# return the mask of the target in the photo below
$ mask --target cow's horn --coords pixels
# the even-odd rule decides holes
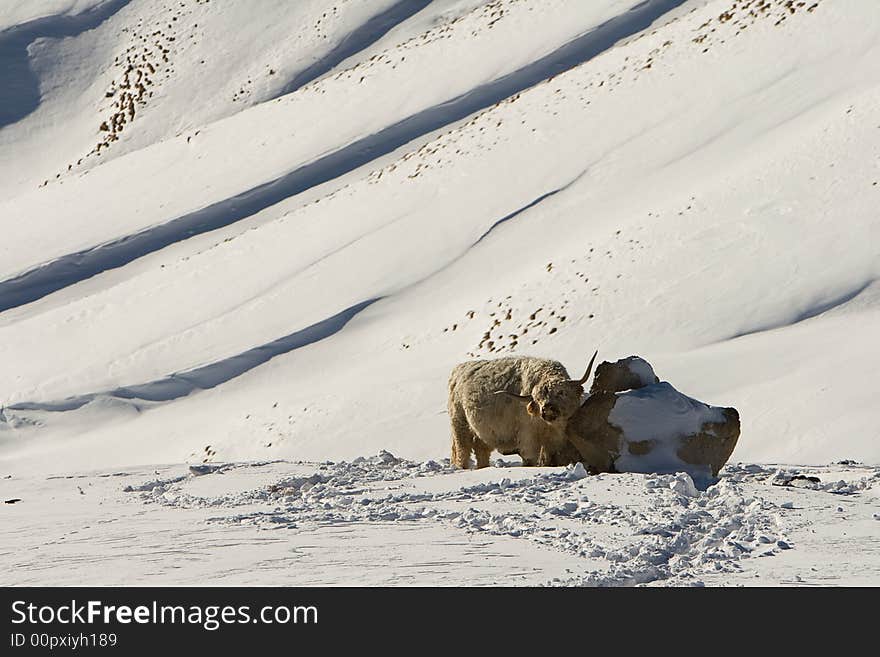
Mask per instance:
[[[531,395],[519,395],[506,390],[500,390],[493,393],[497,395],[501,394],[505,394],[514,398],[519,399],[525,401],[531,401],[532,399]]]
[[[598,350],[595,351],[590,361],[587,369],[585,373],[581,379],[576,382],[582,386],[588,379],[591,373],[592,369]]]

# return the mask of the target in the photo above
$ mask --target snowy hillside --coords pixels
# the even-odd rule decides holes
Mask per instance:
[[[297,462],[349,461],[385,450],[422,465],[450,456],[445,384],[452,365],[469,358],[519,354],[553,357],[579,374],[596,347],[601,361],[639,354],[680,391],[711,404],[738,408],[743,430],[731,462],[756,464],[730,473],[742,509],[779,464],[800,464],[816,471],[853,459],[862,519],[879,510],[870,484],[880,460],[880,408],[876,378],[880,316],[880,6],[860,0],[368,0],[43,0],[0,5],[0,468],[4,496],[63,495],[40,477],[185,471],[185,464],[271,462],[285,478]],[[594,563],[562,583],[640,583]],[[658,571],[643,581],[714,581],[687,569]],[[485,475],[444,472],[430,486],[473,486]],[[880,522],[865,523],[866,552],[877,549]],[[214,489],[210,506],[252,504]],[[648,495],[644,477],[627,476],[620,485]],[[505,466],[500,478],[540,476]],[[114,505],[133,498],[116,490]]]

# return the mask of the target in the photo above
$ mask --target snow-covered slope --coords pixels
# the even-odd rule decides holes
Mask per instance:
[[[32,19],[23,9],[12,9],[7,30],[0,37],[5,61],[18,65],[5,71],[16,87],[4,101],[0,136],[5,174],[1,189],[5,194],[69,178],[116,157],[174,137],[300,87],[382,37],[392,27],[429,3],[423,2],[344,0],[330,4],[316,0],[293,3],[276,0],[224,3],[196,0],[169,3],[163,0],[93,0],[86,2],[57,3],[53,13],[47,3],[18,3],[32,8],[28,12],[49,11],[48,15]]]
[[[328,37],[302,16],[327,12],[327,4],[266,2],[259,12],[244,2],[223,13],[203,1],[170,6],[145,0],[98,7],[107,15],[98,26],[62,39],[36,39],[28,48],[43,101],[28,115],[1,129],[4,181],[21,176],[6,192],[0,215],[3,228],[0,339],[3,458],[54,466],[185,460],[209,447],[221,458],[343,458],[387,448],[408,457],[435,458],[446,454],[445,376],[463,358],[513,352],[554,356],[577,371],[595,346],[607,360],[637,352],[653,362],[660,376],[691,396],[740,409],[744,431],[734,458],[805,462],[844,458],[879,461],[874,378],[880,266],[880,11],[862,2],[567,2],[433,2],[410,14],[392,3],[343,3],[326,17]],[[141,110],[100,157],[40,187],[41,171],[68,161],[79,133],[96,135],[93,91],[119,85],[113,62],[141,32],[157,26],[164,10],[173,13],[161,30],[217,30],[182,48],[159,104]],[[249,68],[277,67],[278,79],[291,80],[378,13],[384,22],[346,60],[286,96],[267,74],[243,97],[230,98]],[[199,69],[205,48],[229,66]],[[275,40],[264,25],[282,30],[286,20],[301,30]]]

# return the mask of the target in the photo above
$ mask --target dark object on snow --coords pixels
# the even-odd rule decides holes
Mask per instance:
[[[18,502],[22,501],[21,498],[10,498],[12,499],[8,499],[3,503],[8,504],[14,504]]]
[[[775,486],[797,486],[792,482],[800,481],[804,481],[816,484],[822,483],[821,482],[820,478],[815,476],[809,476],[801,474],[796,474],[786,479],[773,481],[770,483]]]
[[[216,472],[222,468],[222,465],[203,464],[201,465],[189,465],[189,472],[195,476],[199,476]]]

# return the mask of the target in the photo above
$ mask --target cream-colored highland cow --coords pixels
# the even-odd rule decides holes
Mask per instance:
[[[532,357],[509,357],[490,360],[467,361],[454,367],[450,375],[448,405],[452,434],[452,464],[461,468],[469,468],[471,451],[476,455],[477,468],[487,467],[493,448],[503,454],[519,453],[525,465],[550,465],[553,456],[566,445],[565,429],[568,420],[580,407],[584,384],[589,377],[596,354],[594,354],[584,375],[580,380],[572,380],[563,365],[557,361]]]

